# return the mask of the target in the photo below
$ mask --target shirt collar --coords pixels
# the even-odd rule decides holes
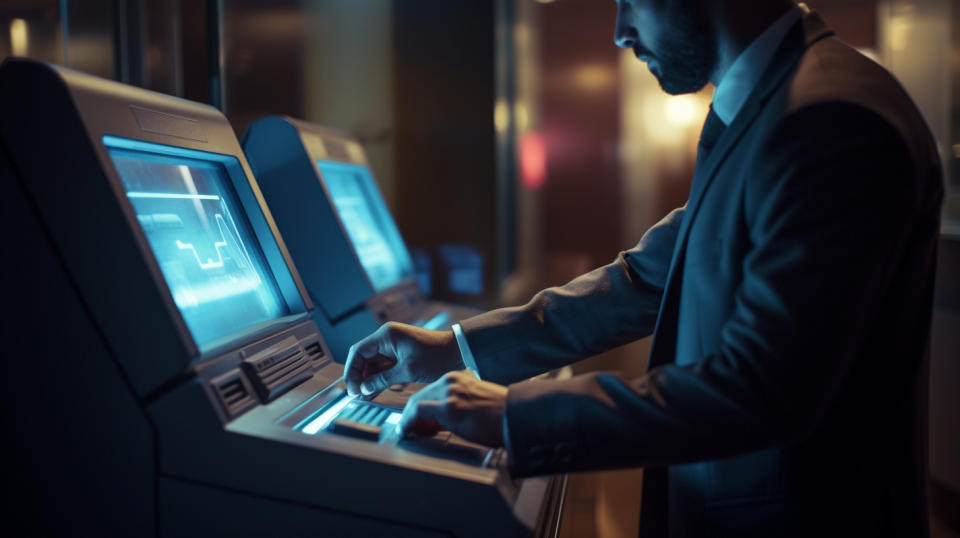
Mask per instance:
[[[727,71],[715,89],[713,96],[713,108],[716,114],[725,125],[729,125],[742,107],[765,71],[773,55],[792,27],[803,15],[805,11],[800,5],[796,5],[772,24],[751,43],[737,58]]]

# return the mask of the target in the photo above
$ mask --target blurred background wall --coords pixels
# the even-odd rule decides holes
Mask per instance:
[[[677,98],[665,95],[643,65],[611,43],[616,3],[589,0],[5,0],[0,5],[0,56],[31,57],[220,107],[240,136],[251,121],[267,114],[286,114],[341,130],[363,142],[382,190],[410,247],[433,269],[432,291],[437,297],[492,306],[521,303],[544,286],[558,284],[608,261],[637,242],[644,230],[686,199],[692,172],[696,141],[713,89]],[[939,143],[949,194],[945,207],[932,346],[931,383],[931,500],[946,528],[960,528],[956,503],[960,489],[960,311],[960,3],[955,0],[810,0],[841,37],[895,73],[920,106]],[[572,535],[635,536],[639,472],[579,475],[580,487],[572,489],[567,531]],[[642,341],[580,363],[577,370],[616,369],[638,376],[645,368],[648,342]],[[450,246],[466,249],[481,261],[476,285],[457,287],[443,278]]]

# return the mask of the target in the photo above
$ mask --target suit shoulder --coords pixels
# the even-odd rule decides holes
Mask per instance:
[[[830,103],[849,103],[875,113],[893,126],[906,139],[920,139],[932,146],[932,137],[920,112],[908,94],[896,78],[882,66],[836,38],[830,37],[816,42],[806,50],[785,87],[786,112],[792,112],[815,105]]]
[[[838,39],[831,37],[819,41],[808,47],[801,57],[787,86],[791,109],[826,101],[853,101],[869,108],[884,108],[910,102],[910,98],[892,74],[874,61]]]
[[[861,114],[873,114],[891,126],[901,140],[905,143],[915,165],[926,169],[939,161],[933,136],[916,105],[896,78],[882,66],[836,38],[830,37],[821,40],[808,47],[791,76],[778,93],[785,118],[814,109],[823,109],[823,105],[833,105],[833,109],[849,107],[859,109]],[[823,124],[824,132],[837,126],[833,121],[834,125]],[[854,119],[858,114],[849,114]]]

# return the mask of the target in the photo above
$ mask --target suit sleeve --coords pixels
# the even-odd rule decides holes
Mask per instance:
[[[532,381],[510,385],[506,413],[511,464],[517,475],[629,466],[673,464],[721,458],[783,444],[803,436],[815,427],[846,376],[876,312],[911,227],[915,187],[909,154],[899,134],[876,114],[847,103],[809,107],[785,118],[760,151],[755,175],[748,180],[745,218],[752,247],[743,261],[743,275],[730,316],[722,322],[720,344],[692,365],[665,364],[634,380],[610,373],[594,373],[556,382]]]
[[[646,232],[634,248],[621,253],[614,262],[583,275],[563,286],[543,290],[523,306],[499,309],[462,321],[461,325],[482,379],[504,384],[528,378],[651,334],[655,323],[666,277],[684,210],[679,207]]]

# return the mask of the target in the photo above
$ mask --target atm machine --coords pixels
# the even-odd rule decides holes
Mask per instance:
[[[2,265],[5,286],[4,367],[2,379],[5,479],[4,528],[31,535],[168,536],[547,536],[557,530],[562,482],[547,478],[513,480],[506,468],[505,455],[448,435],[400,441],[393,432],[400,402],[354,400],[345,395],[341,372],[310,314],[313,307],[229,123],[217,109],[33,61],[8,59],[0,70],[0,210],[7,254]]]
[[[375,181],[362,147],[358,142],[336,131],[284,116],[269,116],[252,123],[242,138],[244,150],[268,204],[276,213],[276,222],[316,306],[314,316],[337,360],[345,360],[349,347],[387,321],[399,321],[433,329],[449,328],[455,322],[480,313],[479,309],[433,301],[426,298],[416,283],[410,255]]]

